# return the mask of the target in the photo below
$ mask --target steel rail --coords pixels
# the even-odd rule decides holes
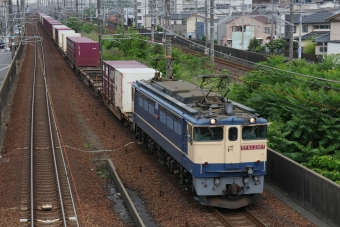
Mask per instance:
[[[213,208],[213,210],[218,217],[219,219],[222,223],[223,224],[227,227],[234,227],[234,225],[225,218],[216,208]]]
[[[214,61],[220,64],[226,65],[227,66],[236,68],[242,70],[246,71],[250,71],[254,70],[254,68],[240,64],[240,63],[233,62],[225,59],[224,58],[220,58],[215,56],[214,59]],[[205,57],[208,56],[204,54],[196,51],[184,48],[181,48],[182,52],[187,53],[194,55],[203,56],[201,57]]]
[[[239,211],[241,212],[257,226],[262,227],[268,227],[268,225],[267,225],[259,219],[251,212],[248,209],[244,208]],[[218,217],[219,219],[225,226],[230,227],[240,226],[239,224],[235,225],[228,221],[226,217],[222,214],[215,208],[213,208],[213,210]],[[249,226],[248,223],[247,226]]]
[[[37,66],[36,61],[37,49],[37,45],[35,45],[34,66],[34,73],[33,82],[32,86],[33,86],[32,92],[32,96],[31,115],[31,128],[30,151],[30,167],[31,181],[30,185],[31,185],[30,191],[31,201],[31,227],[34,227],[34,188],[33,190],[34,184],[34,179],[33,170],[34,172],[33,165],[33,152],[34,154],[33,146],[33,142],[34,122],[34,112],[35,88],[36,70]]]
[[[35,100],[35,91],[37,71],[37,55],[40,56],[38,48],[39,48],[39,43],[40,41],[41,52],[40,65],[41,63],[43,73],[45,93],[47,114],[47,117],[50,141],[52,150],[53,163],[54,167],[57,186],[62,219],[64,227],[66,227],[66,218],[63,201],[62,194],[59,177],[57,164],[56,155],[54,147],[53,135],[51,121],[50,108],[48,96],[48,92],[46,80],[45,69],[45,59],[43,51],[42,39],[40,40],[36,40],[35,44],[35,48],[34,73],[32,97],[31,128],[31,144],[30,148],[31,152],[31,207],[31,227],[35,226],[34,209],[34,171],[33,167],[34,163],[34,122]],[[39,33],[37,29],[33,32],[39,37]],[[60,219],[56,219],[49,222],[58,221]],[[36,220],[42,222],[44,220]],[[35,25],[32,29],[34,30]]]
[[[46,105],[48,118],[48,122],[50,134],[51,146],[53,155],[53,159],[57,184],[61,210],[62,210],[62,217],[64,225],[64,227],[66,227],[66,220],[64,206],[62,197],[62,193],[60,183],[58,171],[56,156],[54,143],[53,139],[53,135],[51,123],[50,106],[47,87],[45,69],[46,69],[44,51],[42,41],[44,40],[41,40],[40,45],[41,45],[42,53],[42,60],[43,62],[41,63],[43,67],[43,72],[45,88]],[[39,36],[40,36],[39,32],[37,31]]]
[[[74,214],[74,217],[69,217],[69,221],[71,219],[76,221],[76,226],[79,227],[79,224],[73,196],[71,186],[67,169],[67,165],[66,165],[64,156],[63,152],[63,148],[64,147],[60,146],[60,152],[62,159],[63,164],[65,173],[66,173],[66,177],[68,188],[70,195],[72,205]],[[56,129],[58,129],[54,110],[53,105],[50,105],[53,118],[53,122]],[[43,70],[45,77],[45,85],[46,83],[46,77],[45,73],[46,73],[45,55],[43,54],[44,70]],[[52,103],[51,98],[48,92],[48,88],[46,84],[45,86],[46,86],[47,93],[46,91],[47,96],[46,98],[48,99],[50,104]],[[58,130],[56,130],[56,136],[58,140],[58,143],[61,144],[60,138]],[[44,53],[44,48],[42,44],[41,46],[43,53]],[[47,38],[47,42],[50,44],[49,40]],[[41,39],[43,40],[42,36]]]
[[[246,208],[244,208],[244,213],[254,222],[259,226],[262,227],[268,227],[268,225],[267,225],[260,220],[261,219],[256,218],[256,216]]]
[[[58,129],[59,128],[57,123],[56,116],[52,102],[51,97],[48,91],[49,90],[47,84],[47,75],[44,76],[45,80],[46,88],[47,92],[46,93],[47,97],[45,98],[49,100],[50,108],[52,109],[50,110],[55,130],[55,136],[58,142],[60,151],[60,152],[57,153],[60,155],[58,163],[59,167],[60,170],[65,172],[65,178],[62,180],[65,180],[67,185],[67,190],[64,185],[64,190],[66,190],[69,192],[70,200],[72,208],[74,215],[72,216],[67,217],[67,220],[71,221],[75,221],[76,226],[79,227],[79,223],[74,200],[71,187],[69,176],[66,163],[65,162],[65,158],[63,152],[63,146],[61,145],[61,141]],[[45,55],[44,47],[43,42],[41,42],[41,47],[43,52],[43,56],[42,59],[44,63],[44,73],[46,72]],[[54,46],[51,45],[51,41],[49,38],[45,39],[48,45],[52,50]],[[41,40],[43,41],[43,37],[38,36],[42,39]],[[66,203],[68,203],[67,199],[66,198]],[[47,34],[44,32],[43,30],[43,34]],[[66,213],[64,210],[63,214]],[[54,145],[53,148],[54,150]],[[58,183],[59,185],[59,180]]]

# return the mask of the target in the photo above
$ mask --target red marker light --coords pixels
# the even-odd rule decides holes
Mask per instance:
[[[207,161],[203,163],[205,165],[203,166],[208,166],[208,162]]]
[[[258,160],[257,159],[256,164],[260,164],[261,162],[262,161]]]

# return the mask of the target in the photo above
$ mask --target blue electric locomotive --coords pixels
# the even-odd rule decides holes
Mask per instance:
[[[169,80],[157,77],[147,81],[137,81],[132,84],[133,111],[132,115],[133,127],[139,141],[157,154],[161,163],[168,166],[171,171],[179,175],[180,182],[187,188],[196,193],[195,198],[204,205],[234,209],[251,204],[255,201],[255,195],[263,191],[264,179],[266,172],[266,158],[267,141],[266,137],[267,121],[257,115],[253,109],[227,99],[213,92],[208,91],[188,82],[179,80]]]

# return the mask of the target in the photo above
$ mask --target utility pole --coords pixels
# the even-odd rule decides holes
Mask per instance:
[[[293,6],[294,0],[290,0],[290,34],[289,51],[289,60],[293,60],[293,31],[294,27],[293,20],[293,10],[294,4]]]
[[[208,0],[205,0],[205,18],[204,22],[205,24],[204,23],[205,33],[205,47],[208,47]]]
[[[11,35],[14,31],[13,28],[13,8],[12,0],[8,0],[8,14],[9,12],[8,20],[9,24],[11,24],[12,26],[9,27]]]
[[[102,1],[102,6],[103,10],[102,8],[102,14],[101,12],[102,16],[102,25],[105,26],[105,2],[106,1],[102,0],[103,2]]]
[[[138,21],[137,10],[138,12],[137,5],[137,0],[134,1],[134,7],[135,5],[134,9],[134,13],[135,23],[135,28],[137,31],[138,25]]]
[[[100,67],[102,70],[102,29],[100,13],[100,0],[97,0],[97,7],[98,15],[97,13],[98,24],[98,28],[99,44],[99,55]]]
[[[166,76],[168,79],[172,79],[172,49],[171,45],[170,26],[170,18],[171,20],[170,11],[170,0],[165,0],[165,7],[166,11],[165,11],[166,29],[166,35],[165,39],[166,39],[165,45],[166,51]]]
[[[76,13],[78,17],[78,0],[76,0]]]
[[[244,0],[242,2],[242,29],[241,27],[242,31],[242,42],[241,49],[244,50]]]
[[[274,29],[274,18],[275,10],[274,6],[275,8],[274,1],[272,5],[273,9],[272,7],[273,12],[272,12],[271,27],[271,33],[270,40],[273,41]]]
[[[154,11],[153,4],[154,4],[153,0],[150,0],[151,14],[151,40],[153,44],[154,41]]]
[[[195,2],[195,38],[197,41],[198,37],[197,24],[197,0]]]
[[[302,50],[301,47],[301,43],[302,27],[302,1],[300,1],[300,11],[299,26],[299,39],[298,54],[298,58],[301,59],[301,54]]]
[[[210,52],[211,62],[214,69],[214,0],[210,0],[210,45],[211,43],[210,48]]]
[[[144,13],[143,18],[144,16],[144,26],[142,27],[146,28],[146,18],[147,6],[146,2],[147,4],[147,0],[144,0],[145,7],[144,8]]]
[[[89,12],[90,16],[89,14],[90,18],[91,23],[92,21],[92,15],[93,5],[91,0],[89,0]],[[65,3],[65,0],[64,1]]]

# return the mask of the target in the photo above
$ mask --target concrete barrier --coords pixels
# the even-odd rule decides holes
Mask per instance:
[[[10,104],[15,92],[16,85],[18,80],[18,77],[24,58],[26,47],[25,45],[20,44],[14,57],[8,70],[3,82],[0,87],[0,156],[3,146],[3,144],[6,133],[7,127],[7,123],[8,123],[11,110],[11,106]]]
[[[268,149],[267,168],[267,174],[264,179],[276,187],[300,204],[321,218],[326,222],[332,226],[340,226],[340,217],[339,213],[340,201],[340,185],[322,176],[277,152],[271,149]]]

